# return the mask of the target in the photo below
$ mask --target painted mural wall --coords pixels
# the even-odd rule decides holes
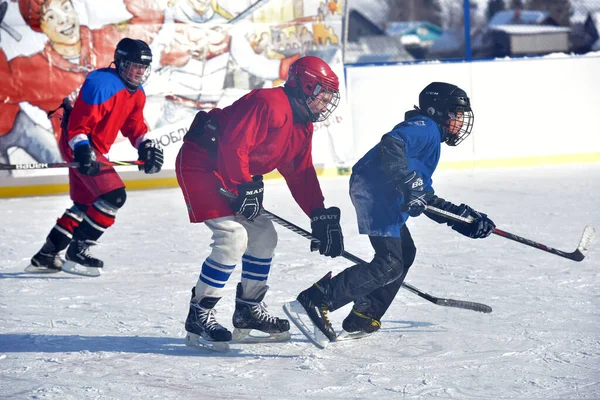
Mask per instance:
[[[174,169],[174,160],[186,131],[197,111],[227,106],[251,89],[280,86],[284,82],[290,64],[302,55],[315,55],[327,61],[343,80],[341,49],[343,0],[44,0],[0,0],[0,130],[0,163],[62,162],[56,139],[60,133],[60,111],[49,119],[47,114],[58,107],[65,98],[74,101],[87,74],[91,71],[111,65],[116,44],[124,37],[144,39],[153,51],[152,75],[144,88],[147,95],[145,118],[154,138],[165,148],[165,169]],[[315,126],[315,163],[328,166],[348,165],[353,154],[347,105],[343,102],[331,119]],[[137,151],[121,136],[109,154],[112,160],[128,160],[137,158]],[[0,178],[64,174],[64,170],[0,172]]]

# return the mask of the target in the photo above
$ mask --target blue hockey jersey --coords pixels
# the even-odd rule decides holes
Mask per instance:
[[[403,182],[403,173],[400,168],[406,168],[405,171],[417,171],[423,179],[426,191],[433,192],[432,181],[432,175],[436,168],[440,159],[442,133],[436,123],[428,117],[419,115],[403,122],[394,127],[392,131],[384,135],[381,142],[364,155],[353,167],[350,182],[350,194],[357,216],[360,233],[372,236],[399,237],[401,228],[408,218],[408,214],[401,211],[404,201],[403,195],[398,189]],[[398,171],[390,170],[391,163],[385,166],[382,154],[393,154],[395,150],[387,151],[382,146],[401,148],[397,162]],[[401,159],[404,154],[405,160]]]

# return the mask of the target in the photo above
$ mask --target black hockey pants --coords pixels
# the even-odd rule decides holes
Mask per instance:
[[[340,308],[352,301],[356,310],[375,319],[380,320],[392,302],[405,278],[408,271],[414,260],[416,253],[416,249],[408,228],[403,225],[400,238],[388,237],[380,237],[368,236],[375,251],[375,256],[370,263],[355,265],[346,269],[331,279],[325,290],[326,296],[325,300],[330,311]]]

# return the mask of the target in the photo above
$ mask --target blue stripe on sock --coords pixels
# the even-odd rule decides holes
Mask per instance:
[[[210,264],[220,268],[233,270],[235,268],[235,264],[233,265],[227,265],[219,263],[208,257],[204,263],[209,262]]]
[[[266,281],[268,278],[268,276],[264,276],[260,277],[252,275],[242,273],[241,277],[246,279],[258,281]]]
[[[269,263],[272,261],[272,258],[268,258],[264,259],[251,256],[247,254],[244,254],[243,256],[243,260],[246,261],[252,262]]]
[[[223,288],[225,285],[225,283],[221,284],[218,284],[214,282],[210,281],[206,279],[201,275],[200,278],[201,281],[208,285],[212,287],[219,288]]]
[[[250,272],[260,274],[266,274],[268,275],[270,271],[270,264],[265,265],[257,264],[245,261],[243,261],[242,264],[242,272]]]
[[[203,263],[201,274],[207,277],[215,280],[218,281],[226,282],[231,274],[232,271],[225,272],[214,268],[207,263],[207,262]]]

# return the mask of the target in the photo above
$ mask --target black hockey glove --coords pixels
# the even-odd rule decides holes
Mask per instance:
[[[143,165],[139,165],[138,168],[141,172],[142,169],[147,174],[152,174],[160,172],[163,164],[163,153],[162,149],[151,140],[149,139],[140,143],[138,150],[138,159],[145,162]]]
[[[452,229],[462,234],[471,238],[486,238],[491,234],[495,225],[493,221],[488,218],[486,214],[478,212],[467,205],[461,204],[456,211],[456,214],[468,219],[470,217],[474,220],[468,224],[460,222],[452,222]]]
[[[336,207],[331,207],[326,209],[320,208],[313,211],[311,215],[311,221],[312,235],[316,240],[311,240],[311,251],[319,250],[320,254],[334,258],[341,255],[344,250],[343,237],[340,222],[340,209]]]
[[[99,174],[101,165],[96,161],[96,157],[95,153],[92,149],[89,144],[81,144],[76,146],[74,150],[74,161],[80,164],[77,169],[81,174],[89,176],[95,176]]]
[[[237,199],[233,201],[232,206],[235,213],[242,215],[251,221],[257,217],[262,207],[264,187],[262,174],[253,177],[252,181],[243,183],[238,186],[238,195]]]
[[[408,213],[412,217],[416,217],[425,211],[427,204],[426,197],[428,193],[424,191],[424,183],[422,177],[415,171],[411,171],[403,179],[404,182],[401,190],[404,196],[404,211]]]

